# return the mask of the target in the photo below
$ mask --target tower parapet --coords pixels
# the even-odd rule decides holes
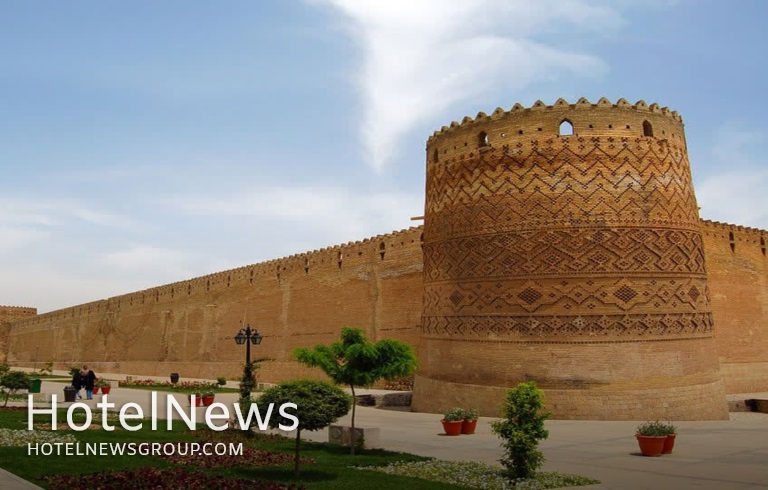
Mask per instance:
[[[539,101],[530,108],[519,106],[455,122],[436,133],[427,141],[427,177],[424,234],[424,307],[420,353],[420,374],[415,385],[414,409],[434,412],[459,404],[499,406],[505,389],[522,381],[535,380],[546,390],[550,408],[559,418],[618,418],[715,419],[727,416],[713,336],[713,326],[699,218],[688,161],[682,120],[676,112],[641,102],[632,105],[621,98],[615,105],[603,98],[594,105],[583,98],[572,105],[561,99],[549,107]]]

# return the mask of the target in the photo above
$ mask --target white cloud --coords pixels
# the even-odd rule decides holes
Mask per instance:
[[[227,195],[187,196],[179,195],[164,200],[164,204],[174,207],[184,213],[200,216],[235,217],[252,217],[291,236],[298,241],[305,241],[307,237],[312,237],[312,242],[324,246],[408,227],[415,225],[409,217],[423,214],[423,201],[421,197],[403,193],[354,193],[344,188],[314,186],[310,187],[273,187],[251,188],[228,192]]]
[[[758,131],[745,129],[737,124],[729,123],[722,126],[718,131],[711,146],[712,163],[706,167],[716,171],[705,176],[695,185],[702,218],[767,229],[768,229],[768,170],[762,162],[767,149],[765,143],[768,131]]]
[[[586,76],[600,75],[608,69],[601,60],[590,54],[575,53],[536,40],[537,35],[552,33],[556,27],[564,32],[583,30],[598,32],[614,29],[622,23],[619,13],[607,4],[586,0],[541,0],[534,2],[500,2],[492,0],[467,0],[456,2],[441,0],[393,0],[378,2],[362,2],[358,0],[318,0],[311,2],[329,5],[343,13],[348,21],[347,28],[362,50],[363,60],[357,80],[363,100],[364,111],[362,137],[368,160],[379,171],[394,157],[399,139],[418,125],[432,120],[456,103],[501,86],[511,93],[540,80],[546,80],[565,72]]]

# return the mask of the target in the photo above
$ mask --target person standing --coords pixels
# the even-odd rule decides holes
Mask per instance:
[[[86,399],[91,401],[96,377],[94,371],[90,370],[87,365],[83,365],[83,367],[80,371],[80,383],[81,387],[85,389],[86,393]]]
[[[74,387],[76,391],[76,395],[77,399],[81,399],[82,397],[80,390],[82,389],[81,378],[81,373],[80,371],[76,371],[73,376],[71,383],[73,387]]]

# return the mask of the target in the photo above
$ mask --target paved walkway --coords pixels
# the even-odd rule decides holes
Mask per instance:
[[[550,437],[540,445],[546,457],[544,469],[593,477],[602,481],[600,485],[583,487],[595,490],[675,489],[768,490],[768,415],[755,413],[733,413],[730,421],[688,421],[675,422],[679,432],[673,454],[656,458],[641,457],[633,433],[638,422],[547,421]],[[442,435],[440,415],[357,407],[357,426],[380,428],[379,446],[390,450],[401,451],[448,460],[474,460],[495,464],[501,456],[499,440],[490,430],[490,418],[480,418],[476,434],[451,437]],[[119,406],[130,401],[138,403],[149,413],[150,392],[117,387],[115,382],[108,399]],[[63,402],[63,387],[68,383],[45,380],[42,391],[47,394],[58,393],[59,407],[68,405]],[[0,489],[18,490],[35,487],[0,473]],[[235,401],[238,394],[217,394],[217,400],[227,404]],[[308,434],[311,440],[327,441],[327,430]],[[164,393],[158,392],[160,401],[158,414],[165,414]],[[187,407],[184,395],[174,395],[183,405]],[[202,419],[204,408],[197,408],[198,421]],[[745,396],[768,398],[768,393]],[[102,398],[98,395],[88,404],[93,405]],[[120,375],[103,375],[112,379],[120,379]],[[346,417],[338,423],[349,423]],[[101,419],[94,417],[94,424]]]

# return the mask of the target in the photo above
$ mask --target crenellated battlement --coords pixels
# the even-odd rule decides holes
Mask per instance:
[[[677,112],[656,103],[648,104],[641,100],[632,105],[623,98],[614,103],[603,97],[596,104],[582,97],[575,103],[571,104],[561,98],[551,106],[539,100],[529,108],[517,103],[508,112],[498,106],[490,115],[480,111],[474,118],[466,116],[460,122],[455,121],[435,132],[427,140],[428,164],[443,162],[469,151],[481,151],[491,148],[544,138],[576,136],[583,137],[640,137],[677,142],[680,146],[685,147],[684,127],[682,118]]]
[[[106,313],[118,311],[124,308],[134,308],[164,302],[178,301],[190,297],[222,291],[235,286],[251,285],[267,276],[271,279],[277,281],[286,274],[300,273],[309,275],[318,266],[340,270],[345,267],[354,266],[373,260],[386,261],[386,253],[420,243],[422,227],[411,227],[405,229],[297,254],[209,274],[74,306],[41,314],[18,323],[19,327],[41,325],[54,320],[89,316],[93,315],[102,316]]]
[[[10,320],[32,316],[37,315],[37,310],[36,308],[21,306],[14,306],[0,305],[0,320]]]

